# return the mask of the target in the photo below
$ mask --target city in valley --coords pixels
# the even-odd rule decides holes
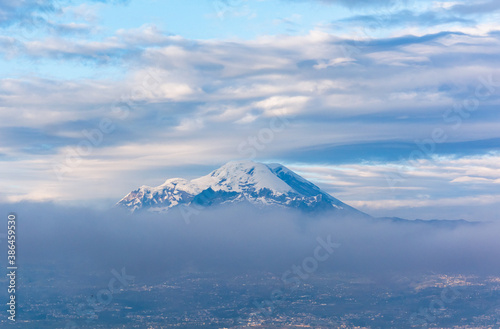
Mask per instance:
[[[34,270],[37,279],[24,278],[30,282],[22,289],[31,293],[19,293],[22,302],[18,305],[23,318],[17,321],[25,328],[246,328],[469,328],[497,328],[500,324],[500,277],[485,277],[445,274],[412,275],[377,278],[341,273],[318,273],[293,289],[286,289],[280,279],[280,274],[266,273],[255,273],[233,276],[222,273],[187,273],[153,283],[137,281],[114,293],[110,302],[95,300],[96,293],[107,283],[100,276],[96,276],[95,281],[75,287],[70,277],[54,279],[50,270]],[[281,291],[279,298],[272,298],[273,291]],[[89,302],[93,297],[96,303]]]

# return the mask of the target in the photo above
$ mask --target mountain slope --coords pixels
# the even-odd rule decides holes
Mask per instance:
[[[347,205],[323,191],[318,187],[280,164],[266,164],[249,161],[232,161],[207,175],[190,181],[179,178],[170,179],[158,187],[143,186],[129,193],[116,204],[134,211],[144,210],[163,211],[181,205],[191,205],[208,206],[228,203],[247,202],[259,206],[271,205],[275,206],[300,209],[305,211],[332,210],[346,214],[366,215],[365,214]]]

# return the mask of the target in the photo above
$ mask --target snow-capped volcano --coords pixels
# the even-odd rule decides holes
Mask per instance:
[[[338,200],[284,166],[279,164],[266,164],[249,161],[232,161],[204,176],[189,181],[181,178],[170,179],[158,187],[143,186],[131,192],[116,204],[129,208],[131,211],[144,210],[162,211],[181,205],[187,205],[208,206],[218,204],[241,202],[247,202],[257,205],[271,205],[295,208],[306,210],[330,209],[344,212],[362,214],[362,213]]]

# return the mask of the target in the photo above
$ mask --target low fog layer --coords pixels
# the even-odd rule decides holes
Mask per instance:
[[[408,273],[451,272],[469,274],[500,274],[500,226],[494,223],[447,225],[348,218],[339,220],[330,214],[313,215],[283,210],[258,210],[249,207],[237,206],[203,210],[192,216],[188,224],[179,211],[160,214],[130,214],[119,209],[104,211],[75,208],[65,208],[48,204],[1,205],[2,213],[16,212],[18,216],[17,237],[19,266],[54,264],[83,273],[125,268],[137,277],[160,276],[175,272],[221,272],[238,274],[253,271],[285,271],[313,256],[320,239],[340,244],[327,259],[318,263],[317,271],[342,271],[379,276],[391,275],[395,272]],[[2,249],[7,244],[3,238]],[[0,232],[5,233],[6,226]]]

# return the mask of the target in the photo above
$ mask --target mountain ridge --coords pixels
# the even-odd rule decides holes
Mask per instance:
[[[274,206],[299,209],[305,211],[333,210],[344,215],[367,215],[335,198],[312,183],[281,164],[275,163],[267,164],[246,160],[244,161],[232,161],[204,176],[190,180],[179,178],[168,179],[162,184],[156,187],[142,186],[128,194],[118,202],[116,206],[122,206],[133,212],[145,210],[154,211],[165,211],[181,205],[196,205],[206,207],[219,204],[245,202],[261,207],[268,206]]]

